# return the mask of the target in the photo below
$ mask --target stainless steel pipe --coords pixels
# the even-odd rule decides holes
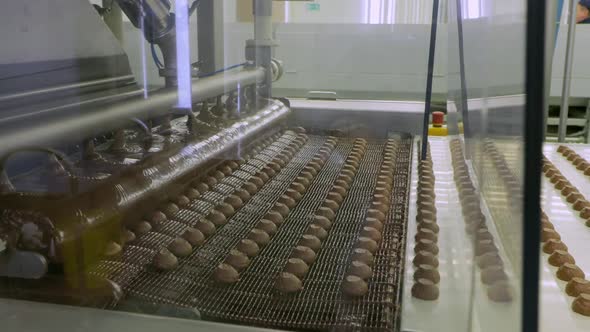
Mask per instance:
[[[168,114],[177,103],[178,93],[177,89],[171,88],[161,90],[152,94],[146,99],[139,97],[131,98],[113,105],[99,106],[83,109],[63,113],[55,116],[42,112],[25,120],[19,119],[0,120],[0,156],[12,150],[34,146],[48,146],[65,143],[80,142],[84,139],[119,128],[123,123],[132,118],[145,119]],[[250,85],[262,82],[265,78],[265,69],[258,68],[224,73],[194,81],[191,88],[193,102],[196,103]]]
[[[186,189],[189,180],[193,179],[212,162],[228,159],[239,159],[240,150],[255,140],[280,129],[290,113],[290,109],[279,101],[269,100],[267,105],[255,113],[228,125],[208,137],[183,143],[176,143],[164,150],[147,157],[137,164],[125,168],[96,186],[91,190],[78,195],[61,198],[11,193],[3,194],[0,200],[0,208],[27,210],[33,208],[51,221],[54,249],[43,253],[51,262],[64,264],[64,271],[75,272],[71,277],[76,277],[79,268],[87,266],[100,257],[104,243],[98,241],[108,234],[111,239],[119,234],[122,221],[129,226],[150,210]],[[87,261],[81,265],[76,256],[66,254],[73,248],[83,248],[89,250],[82,255]],[[84,241],[97,241],[94,245],[84,244]]]

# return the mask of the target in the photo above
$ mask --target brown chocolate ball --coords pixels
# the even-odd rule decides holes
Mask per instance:
[[[284,272],[290,273],[301,279],[305,277],[309,270],[309,266],[302,260],[297,258],[289,258],[284,270]]]
[[[215,225],[219,227],[223,226],[227,223],[227,219],[224,213],[221,212],[217,210],[213,210],[207,215],[207,219]]]
[[[566,263],[559,267],[557,272],[556,273],[557,278],[563,281],[567,282],[574,278],[585,278],[585,274],[577,265],[569,263]]]
[[[213,278],[218,282],[224,284],[231,284],[235,283],[239,281],[239,274],[237,270],[232,266],[228,264],[223,263],[219,265],[216,268],[213,273]]]
[[[298,183],[305,187],[306,188],[308,188],[310,184],[310,181],[303,177],[299,176],[295,179],[294,183]]]
[[[438,284],[440,281],[440,275],[437,268],[433,266],[425,264],[418,266],[415,272],[414,273],[414,280],[417,281],[420,279],[425,279],[429,280],[435,284]]]
[[[329,208],[325,207],[320,207],[315,213],[315,215],[324,217],[331,221],[333,221],[335,218],[335,214],[333,210]]]
[[[343,180],[339,179],[338,179],[334,182],[334,186],[337,187],[342,187],[340,188],[344,189],[344,194],[341,193],[341,189],[335,192],[337,192],[343,196],[344,197],[345,197],[346,191],[350,188],[350,184]]]
[[[270,235],[264,231],[260,229],[255,228],[250,231],[247,238],[255,242],[258,246],[262,247],[267,245],[270,241]]]
[[[309,234],[304,234],[298,244],[300,246],[308,247],[314,251],[314,252],[318,252],[321,247],[321,241],[317,236]]]
[[[365,225],[368,227],[373,228],[382,233],[384,226],[382,222],[375,218],[373,218],[367,217],[365,220]]]
[[[584,294],[581,294],[573,301],[572,306],[572,310],[577,313],[586,316],[590,316],[590,294],[582,293]]]
[[[499,265],[495,266],[489,266],[482,270],[481,273],[481,280],[483,284],[487,285],[491,285],[499,281],[508,279],[508,277],[502,265]]]
[[[549,254],[553,254],[556,250],[567,252],[568,248],[561,240],[549,239],[551,240],[546,241],[543,246],[542,248],[544,253]]]
[[[332,209],[330,210],[337,212],[340,206],[337,202],[336,202],[332,200],[328,199],[326,199],[322,204],[323,207],[326,207]]]
[[[484,240],[492,240],[494,239],[492,234],[485,228],[481,228],[481,225],[475,232],[476,239],[477,241]]]
[[[222,202],[223,203],[219,203],[214,209],[220,212],[227,218],[231,218],[236,212],[236,210],[230,205],[228,203]]]
[[[186,229],[182,235],[182,238],[189,242],[192,246],[199,247],[203,245],[205,241],[205,236],[202,232],[195,228],[190,227]]]
[[[418,266],[423,265],[430,265],[435,267],[439,267],[439,262],[437,256],[429,252],[425,251],[421,251],[417,253],[416,254],[413,260],[413,264],[418,267]]]
[[[369,238],[377,242],[377,243],[381,241],[382,237],[382,236],[381,232],[377,229],[372,227],[366,226],[361,229],[360,236]]]
[[[150,223],[154,226],[160,225],[165,222],[168,218],[167,217],[163,212],[159,211],[154,211],[156,212],[152,213],[150,217],[149,216]]]
[[[175,239],[168,245],[168,250],[173,254],[178,257],[186,257],[190,255],[192,253],[193,249],[192,245],[186,240],[184,238],[180,237]]]
[[[280,196],[278,202],[283,204],[289,208],[290,209],[294,208],[297,204],[297,202],[291,197],[285,194]]]
[[[373,202],[371,205],[371,209],[375,209],[380,211],[385,214],[386,214],[389,212],[390,206],[391,205],[379,202]]]
[[[585,199],[580,199],[576,201],[573,206],[574,210],[579,212],[586,208],[590,209],[590,202],[589,202]]]
[[[361,236],[360,238],[359,236],[356,246],[356,248],[366,249],[367,250],[373,254],[375,254],[379,248],[379,246],[377,242],[370,238]]]
[[[238,244],[236,248],[241,252],[245,254],[249,257],[253,257],[257,255],[259,253],[260,249],[260,248],[257,243],[252,240],[248,239],[242,239]]]
[[[126,244],[135,241],[136,237],[136,234],[133,232],[129,230],[126,229],[122,231],[121,240],[123,244]]]
[[[211,187],[215,186],[218,182],[218,181],[215,177],[211,176],[208,176],[204,178],[203,181],[207,186],[211,188]]]
[[[573,193],[577,193],[578,192],[577,188],[576,188],[570,184],[568,184],[561,190],[561,194],[566,197]]]
[[[259,188],[256,184],[256,183],[252,181],[249,181],[243,184],[242,189],[246,190],[250,195],[253,195],[257,193]]]
[[[305,234],[313,235],[322,241],[326,239],[328,235],[327,231],[323,228],[318,225],[312,224],[306,229]]]
[[[346,197],[347,193],[347,189],[344,187],[338,185],[334,185],[331,190],[331,192],[336,193],[342,197]],[[336,182],[338,182],[337,180]]]
[[[259,178],[263,183],[269,182],[270,178],[267,173],[266,173],[262,171],[258,171],[260,172],[256,173],[255,177]]]
[[[349,267],[348,271],[348,275],[356,276],[364,280],[365,280],[369,279],[372,275],[373,273],[371,268],[368,264],[358,261],[352,261]]]
[[[154,256],[153,260],[153,264],[156,269],[166,271],[175,269],[178,265],[178,260],[167,248],[163,248]]]
[[[436,214],[431,211],[424,209],[418,209],[416,219],[418,223],[426,221],[429,221],[436,222],[437,218],[436,219]]]
[[[490,252],[477,257],[476,259],[478,267],[483,270],[487,268],[494,267],[502,266],[503,265],[503,261],[498,252]]]
[[[247,202],[251,197],[250,193],[246,190],[242,188],[235,190],[234,195],[238,197],[242,200],[243,203]]]
[[[590,294],[590,281],[586,280],[583,278],[579,278],[575,277],[577,278],[573,278],[567,283],[565,291],[569,296],[576,297],[583,293],[586,294]]]
[[[411,290],[412,296],[418,299],[429,301],[433,301],[439,298],[439,290],[436,284],[431,281],[427,279],[418,279],[413,285]]]
[[[262,168],[262,172],[266,174],[266,177],[267,175],[269,179],[275,176],[276,175],[276,171],[271,167],[270,166],[266,166]]]
[[[295,191],[301,195],[305,193],[306,191],[306,187],[302,184],[297,182],[293,182],[290,186],[290,189]],[[296,198],[294,197],[293,197],[294,199]]]
[[[391,194],[391,190],[390,190],[385,187],[376,187],[374,193],[379,195],[390,196]]]
[[[572,192],[567,196],[566,201],[571,204],[573,204],[577,201],[581,199],[584,199],[583,195],[578,192]]]
[[[439,253],[439,249],[435,242],[426,239],[422,239],[417,241],[414,247],[414,252],[417,253],[423,251],[431,252],[432,254],[436,255]]]
[[[555,230],[547,228],[543,228],[542,231],[541,241],[544,242],[545,242],[551,239],[556,240],[561,240],[561,237]]]
[[[354,248],[352,254],[352,260],[361,262],[370,266],[372,266],[374,262],[374,258],[373,254],[369,251],[365,249],[359,248]]]
[[[513,298],[512,289],[507,281],[499,281],[488,287],[487,294],[488,298],[492,301],[497,302],[503,302],[501,303],[511,302]]]
[[[290,198],[296,202],[300,201],[302,198],[302,194],[298,191],[294,189],[292,189],[288,188],[284,195]]]
[[[200,197],[200,193],[197,189],[189,188],[185,191],[186,198],[187,197],[191,200],[195,200]]]
[[[343,196],[338,193],[334,191],[330,191],[327,196],[326,199],[334,202],[339,205],[342,204],[343,200],[344,200]]]
[[[284,222],[284,218],[280,212],[270,210],[264,217],[264,219],[272,221],[275,225],[280,226]]]
[[[476,243],[475,254],[476,256],[480,256],[487,253],[492,252],[497,252],[498,250],[493,240],[481,240]]]
[[[122,249],[121,245],[116,242],[111,241],[107,243],[103,252],[104,255],[109,258],[113,258],[121,255],[122,251]]]
[[[223,201],[228,204],[235,210],[236,210],[242,207],[244,203],[240,197],[234,194],[233,194],[229,196]]]
[[[236,249],[232,249],[228,255],[225,260],[225,263],[233,267],[237,271],[241,271],[248,267],[250,263],[250,260],[247,255],[240,251]]]
[[[279,213],[283,216],[283,218],[287,216],[288,215],[290,210],[288,206],[282,203],[278,202],[273,206],[272,211],[275,211]]]
[[[250,183],[254,186],[252,187],[256,187],[256,191],[253,193],[251,191],[251,194],[253,194],[258,191],[264,184],[265,183],[261,177],[257,176],[252,176],[247,183]],[[250,191],[249,189],[245,187],[246,190]]]
[[[440,228],[435,221],[427,220],[421,220],[423,221],[418,221],[418,227],[423,228],[429,229],[430,230],[436,234],[438,234],[440,230]]]
[[[146,234],[152,230],[152,225],[149,223],[145,221],[142,221],[135,225],[134,230],[137,236],[141,236],[145,234]]]
[[[554,250],[553,252],[548,259],[548,263],[553,266],[558,267],[559,267],[567,263],[574,264],[575,264],[575,260],[571,254],[570,254],[566,251],[558,250]]]
[[[437,242],[438,238],[437,234],[431,230],[427,228],[419,228],[415,236],[415,241],[417,242],[421,240],[429,240],[435,243]]]
[[[366,295],[368,292],[368,286],[366,282],[361,278],[353,275],[350,275],[345,278],[342,285],[344,293],[349,296],[358,297]]]
[[[298,258],[302,260],[307,264],[310,265],[315,261],[316,257],[316,253],[311,248],[303,246],[298,246],[293,249],[292,255],[291,253],[291,258]]]
[[[176,214],[179,210],[179,207],[175,204],[170,202],[163,207],[162,210],[167,217],[170,218]]]
[[[193,187],[197,190],[202,194],[210,190],[209,186],[207,184],[200,181],[199,181],[195,183]]]
[[[271,236],[275,234],[277,231],[277,225],[273,222],[269,220],[263,219],[257,224],[256,228],[261,230],[267,233]]]

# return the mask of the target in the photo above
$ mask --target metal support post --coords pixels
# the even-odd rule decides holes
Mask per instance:
[[[430,36],[430,42],[428,64],[427,83],[425,101],[425,109],[423,121],[422,147],[421,156],[421,160],[426,160],[427,156],[428,138],[428,134],[429,120],[431,112],[432,92],[434,69],[436,42],[439,5],[439,0],[434,0],[433,5],[432,20]]]
[[[201,64],[200,71],[203,73],[212,73],[224,67],[224,42],[223,1],[211,0],[201,0],[197,12],[198,53]]]
[[[548,117],[549,115],[549,102],[551,86],[552,68],[554,53],[556,42],[550,42],[552,41],[556,41],[556,37],[559,23],[558,8],[558,4],[554,1],[549,1],[547,4],[547,12],[546,19],[549,24],[546,24],[546,32],[545,34],[548,42],[544,43],[546,48],[545,55],[545,100],[546,102],[544,106],[544,137],[546,137]],[[559,8],[559,13],[561,12],[561,8]]]
[[[565,139],[567,131],[567,125],[569,106],[569,101],[571,82],[571,77],[573,62],[574,45],[575,39],[576,17],[576,7],[579,0],[571,0],[569,4],[568,29],[566,49],[566,55],[562,91],[562,98],[560,112],[560,117],[558,131],[558,142],[565,142]]]
[[[464,46],[463,23],[461,0],[456,0],[457,19],[458,41],[459,62],[460,72],[461,98],[461,111],[463,123],[465,142],[466,146],[465,151],[465,159],[471,159],[471,149],[469,144],[471,140],[470,125],[469,121],[468,98],[466,81],[465,68]]]
[[[272,47],[274,46],[272,26],[272,0],[253,0],[254,28],[254,40],[249,42],[248,48],[254,47],[254,59],[256,66],[260,66],[266,69],[266,77],[264,83],[258,90],[261,97],[266,98],[270,98],[272,94],[271,92],[272,86],[272,72],[271,68],[272,52]]]

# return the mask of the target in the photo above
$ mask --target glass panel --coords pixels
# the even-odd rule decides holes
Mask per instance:
[[[457,136],[453,155],[456,179],[467,228],[472,234],[474,282],[472,328],[483,331],[519,331],[522,326],[521,318],[523,255],[523,231],[522,188],[524,184],[524,150],[525,74],[526,16],[525,1],[452,1],[453,9],[449,20],[453,22],[449,31],[449,79],[449,104],[460,120],[457,127],[465,134]],[[462,65],[464,76],[463,82],[461,75]]]
[[[0,4],[2,50],[0,61],[0,312],[8,312],[8,330],[121,329],[144,331],[172,328],[176,331],[243,330],[247,327],[319,331],[422,331],[519,330],[522,218],[521,204],[524,71],[524,1],[460,1],[462,19],[458,19],[455,0],[440,1],[433,72],[433,110],[447,113],[448,127],[437,121],[441,113],[433,114],[428,161],[419,160],[434,0],[321,0],[315,1],[219,0],[20,0]],[[466,95],[461,86],[460,49],[464,51]],[[464,37],[462,49],[458,38],[461,25]],[[466,183],[461,170],[471,175]]]

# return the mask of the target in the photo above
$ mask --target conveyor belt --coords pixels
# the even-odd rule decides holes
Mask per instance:
[[[161,226],[125,246],[122,258],[103,261],[92,269],[91,274],[108,278],[121,286],[125,295],[124,300],[111,302],[110,308],[127,310],[146,304],[164,305],[198,311],[205,319],[225,321],[285,329],[390,331],[399,329],[400,295],[403,276],[412,141],[409,137],[399,138],[391,194],[391,205],[385,221],[379,248],[376,252],[372,276],[368,281],[368,294],[355,298],[343,295],[342,283],[350,262],[350,257],[371,203],[384,151],[384,141],[369,141],[347,195],[337,211],[332,227],[307,275],[303,280],[303,290],[290,294],[281,293],[275,287],[275,282],[295,246],[313,220],[314,213],[322,204],[344,166],[344,161],[353,149],[354,139],[340,138],[300,201],[292,208],[270,243],[262,248],[245,270],[240,273],[240,281],[230,285],[222,285],[212,278],[213,271],[270,210],[327,141],[327,137],[310,134],[307,141],[280,170],[273,176],[220,228],[187,258],[179,258],[178,268],[165,272],[154,269],[150,263],[155,254],[183,232],[186,226],[193,226],[212,209],[261,170],[300,136],[288,130],[284,135],[252,157],[249,161],[171,217]]]

